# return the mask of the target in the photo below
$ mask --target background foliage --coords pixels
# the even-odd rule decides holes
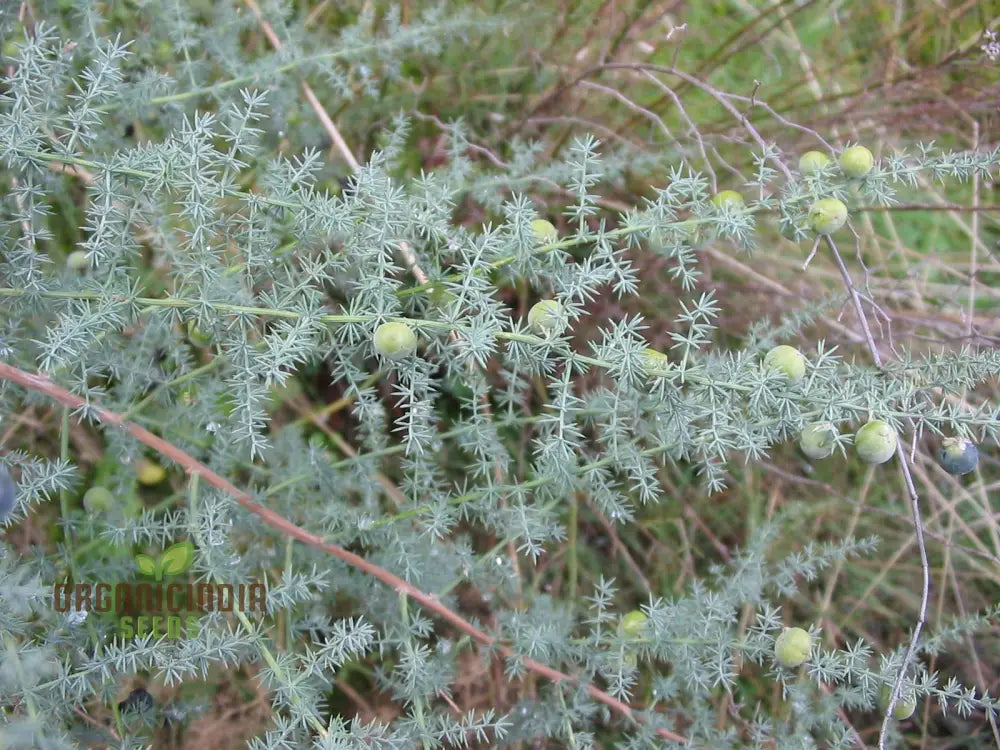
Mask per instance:
[[[0,344],[0,461],[17,484],[0,549],[0,747],[656,747],[688,741],[699,747],[1000,746],[996,722],[999,529],[991,498],[996,489],[997,191],[998,12],[986,2],[557,2],[539,3],[215,2],[99,3],[37,0],[2,4]],[[186,582],[268,583],[269,615],[207,613],[187,638],[122,638],[116,614],[55,611],[52,584],[136,580],[135,560],[188,540],[197,548]],[[877,695],[895,680],[922,607],[922,548],[930,581],[925,630],[904,677],[919,699],[912,719],[884,723]],[[894,423],[905,442],[905,460],[867,467],[854,456],[850,437],[870,417]],[[876,169],[863,180],[847,180],[835,164],[811,177],[799,174],[798,154],[813,148],[835,155],[859,141],[876,153]],[[973,475],[949,476],[935,459],[942,434],[974,436],[983,456]],[[810,203],[828,195],[848,203],[851,224],[818,245],[805,220]],[[421,339],[417,355],[387,360],[371,346],[376,326],[405,319]],[[811,630],[814,656],[799,670],[773,663],[774,637],[790,624]],[[838,424],[838,453],[811,463],[795,446],[802,426],[818,420]],[[759,363],[774,344],[794,344],[808,357],[807,377],[794,384]],[[542,298],[561,302],[565,334],[528,327],[528,310]],[[722,189],[741,191],[747,206],[721,210],[708,199]],[[622,630],[620,617],[640,607],[649,619],[637,634]],[[907,480],[920,498],[923,540],[914,531]],[[83,504],[87,488],[109,488],[108,507]],[[549,219],[558,236],[539,240],[530,222]],[[651,368],[646,346],[668,355]]]

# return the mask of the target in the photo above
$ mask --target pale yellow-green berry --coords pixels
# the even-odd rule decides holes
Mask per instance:
[[[648,621],[648,616],[639,610],[632,610],[623,617],[620,623],[620,629],[622,634],[628,638],[636,638],[641,635]]]
[[[803,153],[799,160],[799,169],[802,174],[807,175],[811,175],[816,173],[832,162],[832,160],[827,154],[814,150]]]
[[[154,53],[157,60],[160,64],[164,64],[173,58],[175,51],[174,45],[169,40],[160,40],[156,45]]]
[[[874,165],[874,157],[870,150],[863,146],[857,145],[847,149],[840,155],[839,162],[842,170],[846,176],[857,179],[863,177],[869,173]]]
[[[820,460],[828,457],[835,451],[837,431],[832,424],[823,422],[808,425],[801,431],[799,445],[804,454],[813,460]]]
[[[653,348],[647,347],[643,353],[643,364],[644,368],[647,373],[655,376],[662,377],[666,371],[671,368],[671,363],[667,355]]]
[[[725,190],[715,194],[710,201],[720,210],[728,208],[735,209],[742,207],[745,203],[743,197],[739,192],[731,190]]]
[[[82,499],[84,507],[89,513],[98,513],[106,511],[111,508],[113,501],[113,497],[110,491],[102,486],[95,486],[87,490]]]
[[[566,326],[567,322],[562,306],[557,300],[541,300],[528,311],[528,325],[538,333],[545,335],[562,333]]]
[[[373,341],[374,347],[377,353],[390,360],[397,360],[412,356],[416,352],[418,342],[416,334],[407,324],[400,322],[388,322],[380,325],[374,332]]]
[[[874,420],[867,423],[859,429],[855,436],[855,449],[858,456],[864,463],[873,464],[881,464],[889,461],[896,452],[897,444],[897,433],[889,424],[880,420]]]
[[[784,373],[789,381],[794,382],[801,380],[805,373],[806,365],[805,357],[795,348],[787,345],[779,345],[768,351],[764,358],[764,367],[776,369]]]
[[[77,250],[72,252],[67,256],[66,263],[67,267],[74,271],[86,271],[89,267],[89,262],[86,251]]]
[[[811,638],[808,632],[802,628],[795,627],[784,629],[776,639],[774,652],[776,660],[784,667],[793,668],[800,666],[810,658],[812,645]]]
[[[815,201],[810,208],[808,216],[811,228],[818,234],[830,234],[841,228],[846,222],[848,214],[846,205],[837,198],[826,198]]]
[[[898,721],[902,721],[912,716],[915,711],[917,703],[915,693],[911,690],[904,689],[903,693],[899,697],[893,711],[893,718]],[[890,701],[891,693],[891,687],[888,685],[883,685],[879,698],[879,706],[882,712],[887,710]]]
[[[538,239],[540,244],[547,244],[555,242],[558,238],[558,231],[552,223],[544,219],[536,219],[531,222],[531,228]]]
[[[139,483],[145,485],[149,486],[158,484],[166,478],[166,470],[156,462],[143,458],[136,464],[136,472]]]

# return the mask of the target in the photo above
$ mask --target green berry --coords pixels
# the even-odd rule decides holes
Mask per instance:
[[[625,615],[621,620],[620,625],[620,630],[623,635],[628,638],[636,638],[641,635],[648,621],[648,616],[639,610],[632,610]]]
[[[373,339],[375,349],[377,353],[390,360],[397,360],[409,357],[415,353],[417,346],[417,337],[413,330],[406,324],[401,322],[387,322],[379,326],[375,331]]]
[[[874,420],[867,423],[859,429],[855,436],[855,450],[862,461],[869,464],[881,464],[890,460],[896,451],[897,445],[897,433],[886,421]]]
[[[138,463],[136,467],[137,476],[139,483],[148,486],[158,484],[164,480],[166,476],[166,470],[156,462],[143,458]]]
[[[790,668],[798,667],[810,658],[812,645],[811,638],[808,632],[802,628],[795,627],[784,629],[776,639],[774,652],[776,660],[785,667]]]
[[[948,473],[958,475],[966,474],[974,470],[978,462],[978,448],[972,441],[962,437],[950,437],[944,439],[938,454],[940,464]]]
[[[428,300],[431,306],[441,309],[446,307],[457,298],[442,282],[435,284],[428,289]]]
[[[86,271],[89,267],[89,262],[86,251],[78,250],[70,253],[67,257],[66,264],[69,269],[75,271]]]
[[[840,155],[839,162],[842,170],[846,176],[857,179],[863,177],[869,173],[874,165],[874,158],[870,150],[863,146],[858,145],[847,149]]]
[[[701,245],[706,237],[702,230],[701,220],[692,219],[689,219],[673,224],[671,232],[665,236],[670,238],[671,243],[681,242],[686,244],[691,247],[697,247]],[[657,242],[662,239],[662,235],[656,234]]]
[[[558,232],[554,225],[549,221],[542,219],[536,219],[531,222],[531,228],[538,239],[540,244],[547,244],[555,242],[558,238]]]
[[[846,222],[848,214],[846,205],[841,201],[835,198],[826,198],[815,201],[810,208],[808,216],[811,228],[818,234],[830,234],[841,228]]]
[[[780,345],[773,348],[765,355],[764,362],[765,367],[780,370],[792,383],[801,380],[805,373],[806,365],[805,358],[796,348],[786,345]]]
[[[87,490],[82,499],[84,507],[89,513],[99,513],[107,511],[112,507],[113,501],[113,495],[109,490],[102,486],[95,486]]]
[[[192,343],[199,347],[207,346],[211,341],[211,337],[202,330],[193,319],[187,323],[187,331],[189,339]]]
[[[672,365],[667,355],[653,348],[646,348],[643,353],[643,366],[647,373],[658,377],[662,377],[664,372],[670,369]]]
[[[912,716],[915,711],[917,703],[915,693],[911,690],[906,690],[905,687],[903,692],[900,696],[893,711],[893,718],[898,721],[902,721]],[[891,692],[891,686],[887,685],[883,685],[879,698],[879,706],[882,712],[886,711],[890,702]]]
[[[745,204],[743,197],[740,193],[732,190],[725,190],[715,194],[710,200],[719,210],[732,209],[742,208]]]
[[[835,451],[837,431],[832,424],[824,422],[810,424],[803,429],[800,435],[799,444],[803,453],[811,459],[820,460],[828,457]]]
[[[558,335],[564,331],[567,323],[562,305],[557,300],[543,300],[536,303],[528,312],[528,323],[531,328],[542,335]]]
[[[799,170],[804,175],[811,175],[820,171],[826,166],[832,162],[831,158],[823,152],[813,150],[803,153],[799,160]]]
[[[165,64],[171,60],[175,54],[175,49],[173,44],[167,40],[160,40],[156,45],[154,53],[158,63]]]

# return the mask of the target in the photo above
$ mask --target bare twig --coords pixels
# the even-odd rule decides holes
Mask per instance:
[[[304,80],[301,85],[303,91],[310,104],[320,120],[331,140],[353,171],[357,172],[360,168],[359,163],[352,153],[335,125],[309,85]],[[245,4],[254,14],[263,32],[273,47],[280,51],[283,45],[281,41],[269,23],[264,19],[260,8],[255,0],[244,0]]]
[[[974,309],[978,263],[977,251],[979,236],[979,214],[973,210],[972,217],[970,253],[969,286],[967,308],[966,337],[971,336],[974,317]],[[972,188],[973,208],[978,207],[979,203],[980,183],[979,174],[977,170],[972,177]],[[973,119],[973,148],[977,148],[979,144],[979,124]]]
[[[918,495],[912,477],[907,456],[902,441],[897,441],[896,453],[910,500],[915,533],[921,561],[922,576],[921,599],[918,615],[900,670],[895,679],[879,736],[879,749],[885,750],[888,732],[892,721],[895,707],[900,697],[907,670],[915,654],[921,633],[926,621],[928,607],[930,586],[930,571],[923,531]],[[861,299],[836,245],[829,235],[825,235],[825,241],[833,256],[854,304],[855,311],[864,332],[867,345],[877,367],[882,368],[882,362],[861,303]]]
[[[714,99],[738,121],[762,150],[767,151],[768,145],[757,129],[744,114],[739,111],[729,100],[729,96],[704,81],[681,70],[672,67],[642,63],[607,63],[586,73],[581,80],[601,69],[626,69],[644,71],[653,71],[663,74],[672,75],[702,90]],[[790,170],[778,156],[774,156],[773,161],[789,181],[795,180]]]
[[[642,70],[643,75],[670,96],[682,117],[689,126],[689,131],[694,135],[707,170],[711,176],[713,193],[718,190],[718,182],[716,173],[706,152],[703,138],[700,131],[689,116],[681,100],[673,90],[662,81],[647,70]]]
[[[641,114],[657,126],[662,131],[668,142],[673,142],[677,140],[662,118],[646,108],[638,104],[614,88],[588,80],[579,81],[581,86],[603,92],[622,102],[628,108]]]

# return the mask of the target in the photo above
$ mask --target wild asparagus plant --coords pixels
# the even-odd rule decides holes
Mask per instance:
[[[877,161],[865,146],[804,158],[793,173],[776,145],[763,143],[752,183],[716,192],[712,178],[676,163],[643,204],[615,212],[603,206],[602,183],[623,173],[627,160],[592,137],[578,137],[551,163],[526,144],[514,144],[516,160],[486,169],[470,156],[464,128],[452,128],[447,165],[414,176],[404,169],[410,122],[398,117],[339,193],[318,147],[284,145],[286,104],[299,93],[293,76],[319,68],[346,86],[375,87],[374,63],[394,64],[450,35],[490,33],[495,21],[440,13],[373,37],[360,22],[334,48],[306,57],[277,55],[253,73],[237,64],[236,38],[208,46],[223,76],[187,48],[175,80],[148,67],[157,51],[94,30],[71,39],[42,22],[11,52],[0,105],[2,207],[2,412],[8,416],[62,399],[56,450],[9,450],[1,456],[0,510],[8,527],[43,513],[45,498],[59,497],[60,543],[39,556],[6,544],[0,549],[0,745],[70,747],[88,730],[78,707],[119,707],[113,728],[129,744],[141,737],[121,715],[166,710],[142,687],[117,703],[114,679],[144,673],[169,687],[199,681],[215,667],[251,662],[270,695],[275,719],[252,747],[434,747],[543,738],[583,747],[611,725],[635,748],[663,738],[712,747],[734,744],[733,729],[717,727],[719,689],[738,695],[742,669],[760,670],[779,682],[794,721],[773,721],[739,699],[732,703],[758,744],[783,744],[806,733],[828,747],[850,746],[856,738],[841,709],[875,708],[885,688],[899,682],[904,646],[878,659],[863,641],[826,649],[817,629],[787,628],[775,603],[819,571],[875,549],[874,538],[805,543],[778,561],[769,553],[780,526],[764,523],[728,561],[678,595],[653,595],[641,614],[622,615],[611,580],[599,580],[581,604],[523,590],[524,570],[566,539],[567,512],[584,496],[613,526],[628,527],[643,505],[672,502],[659,477],[665,467],[687,467],[701,478],[706,498],[724,489],[733,462],[758,461],[801,434],[809,457],[823,457],[858,428],[858,456],[873,465],[893,458],[897,435],[956,433],[995,442],[997,408],[961,409],[942,398],[942,386],[975,386],[1000,372],[997,350],[907,354],[878,368],[802,334],[808,312],[783,330],[763,320],[741,348],[723,348],[716,335],[721,309],[711,286],[701,283],[701,246],[709,241],[753,252],[761,222],[776,222],[805,248],[853,221],[860,206],[891,206],[898,187],[922,179],[988,177],[998,151],[891,153]],[[194,542],[192,582],[267,585],[267,615],[202,613],[184,639],[121,638],[116,614],[53,608],[52,584],[130,581],[133,552],[163,549],[182,540]],[[446,701],[464,653],[490,658],[477,644],[503,650],[507,677],[558,677],[518,707],[455,715]],[[634,258],[650,252],[666,261],[682,303],[662,353],[642,316],[596,319],[591,304],[598,297],[635,298],[641,281]],[[365,658],[377,665],[372,680],[401,703],[405,715],[391,724],[343,719],[327,702],[341,669]],[[272,427],[280,392],[304,372],[319,373],[347,416],[353,447],[314,414]],[[924,696],[959,713],[997,710],[993,699],[939,677],[919,661],[909,666],[899,717]],[[93,432],[103,454],[101,483],[86,490],[69,435],[70,419],[147,428]],[[564,198],[557,229],[522,187],[536,179],[557,185]],[[924,656],[997,616],[994,611],[968,617],[915,647]],[[488,624],[460,614],[459,585],[482,593],[492,616]],[[73,270],[48,261],[75,210]],[[465,200],[480,202],[489,220],[457,223],[454,210]],[[170,709],[174,723],[195,715],[198,702],[178,699]],[[650,670],[650,690],[639,693],[638,665],[670,665]],[[529,289],[531,307],[516,308],[508,292]],[[8,466],[17,478],[16,497],[7,491]],[[72,193],[74,209],[52,209]],[[152,462],[145,447],[168,452]],[[808,660],[802,681],[791,673]],[[149,137],[122,135],[139,126]]]

